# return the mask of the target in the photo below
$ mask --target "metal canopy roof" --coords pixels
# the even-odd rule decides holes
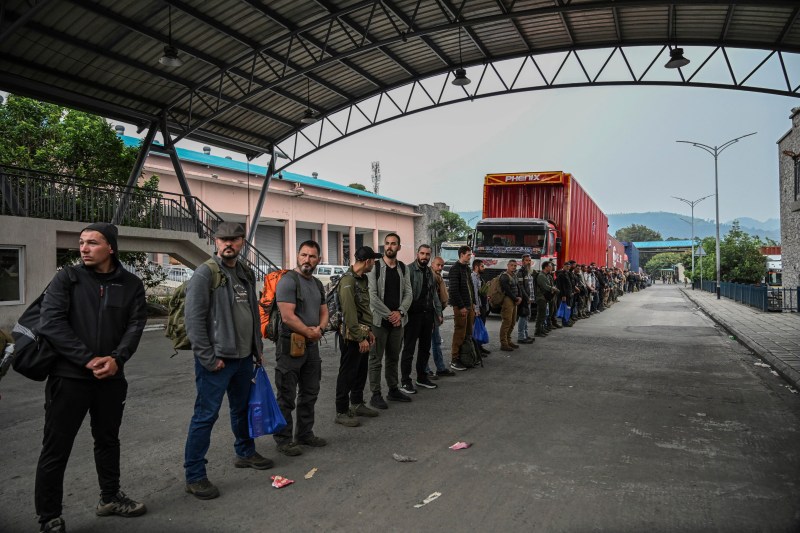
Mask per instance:
[[[799,1],[517,0],[100,0],[6,0],[0,9],[0,89],[81,109],[145,127],[152,123],[164,124],[177,140],[189,138],[257,156],[279,146],[290,162],[340,138],[389,119],[447,103],[508,92],[560,86],[558,78],[565,63],[577,60],[587,81],[564,86],[599,84],[678,84],[743,89],[798,96],[800,77],[783,55],[800,53],[800,5]],[[698,83],[688,68],[675,71],[675,80],[648,81],[648,72],[665,69],[655,62],[673,47],[713,47],[710,58],[691,57],[699,72],[714,55],[729,66],[731,81],[724,83]],[[732,67],[727,48],[749,48],[770,52],[747,78]],[[779,61],[785,80],[776,88],[749,87],[746,82],[764,63]],[[636,73],[625,53],[626,47],[661,47],[646,71]],[[608,48],[610,52],[600,72],[589,72],[577,51]],[[623,59],[630,73],[629,79],[602,81],[602,71],[613,58]],[[472,86],[455,88],[458,94],[446,96],[453,70],[463,65],[474,80]],[[536,57],[559,52],[565,59],[555,76],[544,73]],[[158,62],[170,41],[184,64],[170,68]],[[537,69],[544,84],[525,86],[519,80],[525,68]],[[499,62],[514,60],[521,65],[515,76],[498,68]],[[499,89],[480,91],[485,77],[497,75]],[[322,120],[309,127],[300,122],[307,108]],[[380,115],[379,106],[391,105],[392,113]],[[425,102],[412,104],[420,96]]]

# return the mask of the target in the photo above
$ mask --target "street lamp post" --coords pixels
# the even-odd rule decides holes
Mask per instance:
[[[675,142],[690,144],[695,147],[702,149],[710,154],[714,157],[715,171],[715,192],[716,214],[716,244],[715,248],[716,256],[716,291],[717,299],[720,299],[721,293],[720,245],[720,230],[719,207],[718,180],[718,156],[727,148],[744,138],[758,133],[754,132],[730,140],[719,146],[712,147],[698,142],[686,141],[679,140]]]
[[[695,243],[694,220],[694,208],[696,204],[714,195],[708,195],[699,199],[692,201],[679,197],[671,196],[674,198],[685,203],[691,207],[691,228],[692,234],[691,238],[692,244],[691,250],[692,252],[691,256],[692,260],[692,267],[693,279],[695,274],[695,270],[694,247]],[[692,288],[694,289],[694,283]]]

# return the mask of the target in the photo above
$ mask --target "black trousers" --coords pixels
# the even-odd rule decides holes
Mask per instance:
[[[304,356],[293,358],[290,354],[290,338],[282,336],[276,344],[276,357],[275,384],[277,392],[277,401],[288,426],[272,436],[278,445],[285,444],[293,440],[294,430],[292,412],[296,410],[297,427],[296,431],[297,441],[312,438],[315,413],[315,406],[320,389],[321,369],[321,362],[318,343],[307,343]]]
[[[97,474],[102,496],[107,499],[119,492],[120,464],[120,448],[119,433],[127,391],[126,379],[85,380],[50,376],[47,381],[45,393],[45,420],[43,446],[37,468],[35,484],[35,507],[41,523],[62,515],[63,483],[65,471],[75,438],[88,411],[91,419],[91,429],[94,440],[94,455]]]
[[[369,351],[365,353],[359,353],[359,342],[342,340],[340,346],[341,355],[339,371],[337,379],[335,400],[337,413],[347,413],[351,402],[355,405],[364,403],[363,394],[367,379],[368,371]]]
[[[430,353],[430,349],[434,323],[434,312],[430,310],[408,314],[408,320],[404,330],[403,348],[401,359],[401,383],[406,384],[411,383],[411,372],[415,348],[417,352],[416,371],[417,379],[425,379]]]

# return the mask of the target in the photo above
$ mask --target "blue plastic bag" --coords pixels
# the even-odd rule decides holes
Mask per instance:
[[[487,344],[489,341],[489,336],[484,324],[480,317],[476,317],[474,322],[473,333],[473,339],[479,344]]]
[[[254,438],[278,432],[288,425],[280,409],[265,370],[260,364],[256,369],[251,387],[248,408],[249,437]]]
[[[562,301],[558,309],[556,314],[556,318],[561,318],[566,322],[570,320],[571,314],[571,310],[567,302]]]

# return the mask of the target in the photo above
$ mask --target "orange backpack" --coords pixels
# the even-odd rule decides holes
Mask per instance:
[[[275,327],[275,317],[278,307],[275,298],[277,285],[279,281],[289,270],[284,269],[273,271],[265,276],[263,289],[259,305],[262,337],[272,340],[277,340],[277,336],[280,334],[277,327]],[[272,320],[272,326],[269,325]]]

